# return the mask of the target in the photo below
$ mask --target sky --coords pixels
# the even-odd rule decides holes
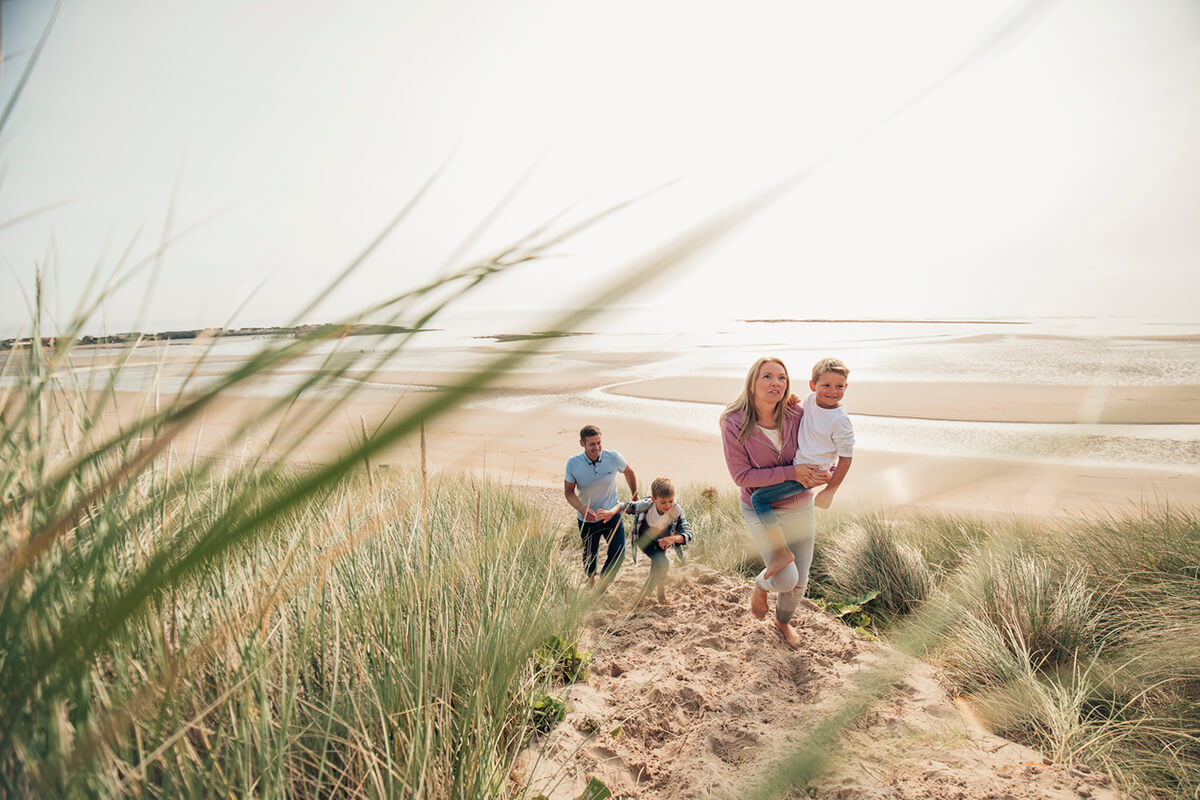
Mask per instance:
[[[44,270],[49,324],[66,319],[96,275],[141,262],[150,263],[104,303],[91,328],[109,331],[287,323],[372,241],[437,171],[433,186],[361,268],[303,321],[335,320],[520,239],[551,220],[576,221],[633,198],[643,197],[465,300],[465,308],[530,310],[583,303],[647,253],[785,177],[821,165],[723,241],[621,301],[701,317],[905,318],[1120,317],[1200,323],[1200,5],[1191,0],[942,1],[832,3],[799,1],[574,3],[551,0],[317,3],[306,0],[110,0],[104,3],[63,0],[43,51],[0,137],[0,336],[28,333],[35,270]],[[51,15],[52,3],[0,0],[4,56],[0,96],[6,104]]]

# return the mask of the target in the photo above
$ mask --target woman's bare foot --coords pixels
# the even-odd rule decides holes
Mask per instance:
[[[774,552],[763,574],[764,579],[769,579],[789,564],[795,562],[795,555],[787,548]]]
[[[788,623],[782,623],[777,619],[773,620],[777,632],[788,646],[796,650],[801,644],[801,638],[794,628]]]
[[[757,586],[753,587],[750,608],[752,614],[755,618],[760,620],[765,618],[767,611],[767,593]]]

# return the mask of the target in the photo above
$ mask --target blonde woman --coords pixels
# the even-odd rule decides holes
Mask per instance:
[[[774,623],[778,633],[789,646],[797,647],[801,642],[790,621],[805,592],[813,554],[814,530],[813,493],[809,490],[772,504],[780,525],[783,541],[774,541],[749,504],[753,489],[794,479],[809,488],[828,483],[831,473],[809,465],[793,465],[797,444],[797,430],[803,413],[790,405],[791,385],[786,366],[777,358],[763,357],[750,367],[741,396],[726,407],[720,418],[725,459],[732,478],[739,488],[742,513],[766,565],[762,577],[779,587]],[[768,593],[756,581],[749,609],[756,618],[763,619],[768,611]],[[795,580],[790,579],[794,568]]]

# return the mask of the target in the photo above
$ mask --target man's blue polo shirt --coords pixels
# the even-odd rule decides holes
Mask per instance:
[[[623,472],[627,465],[625,459],[616,451],[602,450],[598,461],[594,463],[582,452],[568,459],[565,470],[565,480],[576,484],[581,502],[587,507],[593,509],[609,509],[618,503],[616,475]],[[577,513],[578,520],[583,520],[585,516]]]

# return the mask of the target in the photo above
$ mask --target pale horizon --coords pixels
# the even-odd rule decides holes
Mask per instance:
[[[1138,4],[922,2],[899,9],[879,3],[865,16],[817,4],[749,3],[736,11],[668,2],[609,6],[603,18],[530,0],[506,6],[351,3],[331,16],[313,4],[65,5],[1,140],[0,224],[50,206],[54,208],[0,230],[0,336],[27,335],[34,269],[45,269],[52,318],[64,319],[93,271],[152,256],[166,230],[180,238],[166,249],[157,279],[132,281],[95,318],[107,332],[285,324],[379,232],[441,164],[447,165],[426,199],[358,274],[304,322],[332,321],[433,275],[514,187],[523,184],[467,255],[491,253],[568,209],[571,221],[658,188],[652,195],[555,249],[554,257],[497,280],[462,309],[540,309],[586,302],[614,273],[715,212],[832,155],[828,165],[703,256],[620,305],[643,309],[666,301],[694,316],[862,319],[1088,317],[1195,323],[1200,280],[1200,230],[1193,223],[1200,187],[1200,9],[1182,0]],[[2,8],[5,55],[2,88],[6,103],[49,14],[48,10],[7,2]],[[879,120],[931,87],[920,103],[880,128]]]

